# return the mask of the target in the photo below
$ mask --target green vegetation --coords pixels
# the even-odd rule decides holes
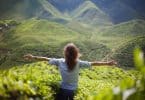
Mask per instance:
[[[135,64],[140,72],[133,70],[124,70],[120,68],[108,66],[99,66],[101,67],[94,66],[90,69],[81,69],[79,81],[79,86],[76,92],[75,96],[75,100],[103,100],[107,98],[107,100],[123,100],[121,99],[130,100],[144,100],[144,93],[145,93],[144,89],[145,79],[144,75],[145,71],[144,66],[144,61],[143,54],[140,49],[136,49],[134,53],[134,58]],[[58,69],[54,66],[50,66],[45,62],[38,62],[36,63],[28,64],[21,66],[14,67],[7,70],[0,70],[0,99],[9,99],[7,100],[14,99],[23,99],[21,100],[34,99],[53,100],[59,88],[59,82],[61,79],[60,74],[59,76]]]
[[[8,70],[1,70],[0,77],[0,98],[3,99],[10,99],[12,98],[25,100],[29,98],[30,99],[31,98],[36,99],[53,100],[58,90],[59,86],[59,82],[61,79],[57,69],[55,66],[50,66],[45,62],[36,62],[38,63],[26,64],[24,65],[11,68]],[[136,80],[141,78],[141,74],[139,72],[135,71],[126,71],[122,69],[116,67],[106,66],[96,67],[95,66],[91,69],[82,69],[80,73],[79,86],[78,90],[76,92],[75,96],[75,100],[82,100],[86,99],[89,95],[94,95],[102,93],[101,91],[105,89],[112,88],[118,85],[123,79],[128,78],[131,80]]]
[[[99,94],[95,96],[91,96],[91,95],[86,99],[91,100],[105,100],[103,99],[112,100],[144,100],[145,96],[144,93],[145,95],[145,66],[143,52],[140,48],[135,48],[134,53],[134,63],[139,72],[142,74],[140,78],[141,79],[133,80],[129,78],[126,78],[121,82],[119,86],[115,87],[116,88],[105,89]]]
[[[52,4],[51,3],[49,0],[18,0],[12,1],[10,0],[6,2],[3,0],[1,3],[0,8],[1,14],[0,19],[10,19],[22,21],[23,20],[29,19],[34,17],[40,19],[47,19],[53,21],[58,22],[62,24],[71,22],[72,21],[76,21],[80,23],[78,24],[84,25],[84,24],[90,27],[98,27],[103,26],[104,28],[104,24],[106,26],[111,26],[112,24],[111,20],[110,20],[109,16],[108,16],[91,1],[85,1],[81,4],[71,11],[67,10],[63,12]],[[7,7],[3,5],[8,5],[8,7]]]
[[[51,66],[46,63],[48,62],[38,62],[26,61],[22,58],[24,54],[30,53],[34,55],[50,57],[54,57],[58,58],[63,57],[63,47],[68,43],[72,42],[78,46],[82,55],[81,59],[91,61],[97,60],[102,61],[107,61],[113,59],[117,61],[120,68],[111,66],[101,66],[99,67],[95,66],[89,69],[81,69],[80,73],[79,86],[76,92],[75,96],[75,100],[123,100],[144,100],[145,88],[145,68],[143,54],[140,49],[137,48],[134,53],[134,59],[132,54],[135,47],[138,46],[145,52],[145,20],[138,20],[138,19],[125,22],[116,25],[112,23],[109,16],[105,13],[91,1],[87,0],[74,9],[67,11],[62,11],[58,9],[47,0],[2,0],[0,6],[0,13],[1,11],[0,22],[0,100],[34,100],[53,100],[59,88],[59,82],[61,79],[58,70],[55,66]],[[137,67],[138,71],[134,70],[134,65]],[[129,66],[131,70],[126,70]],[[109,10],[112,11],[114,8]]]
[[[44,20],[38,20],[34,18],[24,21],[22,21],[21,24],[17,22],[10,20],[1,21],[1,24],[6,24],[6,23],[10,26],[9,29],[1,33],[0,34],[0,53],[1,51],[0,60],[0,66],[2,66],[2,68],[12,66],[12,65],[23,64],[28,63],[22,59],[22,56],[27,53],[31,53],[35,55],[45,56],[50,57],[63,57],[62,53],[63,47],[67,44],[65,43],[74,42],[80,49],[80,51],[83,55],[81,59],[88,60],[104,60],[113,59],[117,60],[120,66],[133,67],[132,57],[131,54],[135,46],[138,45],[144,48],[144,36],[142,36],[142,38],[137,37],[144,34],[143,28],[144,26],[144,21],[138,20],[130,22],[122,24],[108,28],[98,30],[94,30],[89,33],[89,29],[79,27],[79,23],[77,27],[80,31],[76,32],[75,28],[71,29],[67,27],[64,26],[66,25],[59,24],[55,22]],[[135,26],[139,28],[139,30],[143,31],[140,35],[136,30],[136,34],[131,34]],[[128,34],[120,35],[123,31],[126,32],[127,27],[128,25],[133,27],[128,29]],[[118,31],[116,30],[121,30],[121,33]],[[142,21],[142,25],[138,24],[141,23]],[[131,60],[126,60],[126,59],[130,59]],[[116,32],[116,35],[112,35],[115,34]]]
[[[2,38],[4,39],[1,41],[0,46],[2,48],[10,49],[11,50],[11,52],[9,52],[10,54],[8,60],[5,62],[8,66],[10,63],[9,63],[10,60],[11,64],[13,63],[14,64],[16,59],[18,59],[19,61],[21,61],[22,56],[24,53],[27,53],[27,52],[30,53],[30,52],[33,53],[33,52],[37,52],[37,55],[39,53],[39,54],[42,54],[43,51],[43,55],[53,55],[54,53],[56,56],[59,53],[59,56],[61,54],[60,51],[57,51],[58,53],[55,54],[56,50],[55,50],[58,46],[61,46],[62,43],[66,41],[70,41],[71,42],[72,40],[77,40],[79,36],[79,33],[75,32],[69,29],[68,29],[62,25],[59,24],[54,22],[46,21],[46,20],[35,20],[35,19],[32,19],[22,22],[23,23],[14,28],[13,28],[10,31],[4,33],[3,37]],[[64,38],[60,38],[60,36]],[[47,53],[47,51],[49,52]]]
[[[31,53],[35,55],[45,56],[50,57],[63,57],[62,53],[63,49],[63,47],[67,44],[65,43],[73,42],[80,48],[80,52],[83,54],[82,59],[88,60],[92,60],[96,59],[97,60],[101,60],[106,55],[110,52],[110,48],[109,48],[103,44],[90,40],[89,35],[90,34],[83,35],[86,34],[79,33],[68,28],[63,25],[53,22],[45,20],[42,20],[31,19],[24,21],[20,24],[15,27],[13,27],[9,30],[3,33],[3,36],[1,37],[0,50],[2,53],[0,57],[0,66],[2,66],[2,68],[11,66],[13,65],[22,64],[26,63],[22,58],[23,55],[27,53]],[[2,50],[5,49],[6,49],[6,51]]]
[[[132,20],[127,22],[121,23],[105,29],[102,33],[104,36],[108,36],[112,35],[117,36],[124,36],[125,37],[127,35],[136,35],[134,36],[138,35],[142,35],[145,34],[145,21],[144,20],[140,20],[138,19],[136,20]]]
[[[112,55],[113,59],[117,59],[116,60],[120,66],[133,67],[134,67],[133,58],[133,54],[132,53],[135,47],[141,47],[144,52],[145,52],[145,45],[144,40],[145,42],[145,36],[138,36],[140,37],[136,37],[136,38],[129,41],[125,43],[121,46],[116,49],[113,53]]]
[[[94,33],[93,31],[94,34],[92,34],[91,40],[95,41],[97,40],[102,43],[106,45],[111,48],[115,49],[119,47],[120,46],[122,46],[130,41],[138,37],[139,36],[144,36],[145,32],[145,21],[143,20],[133,20],[131,21],[130,21],[119,24],[108,27],[106,27],[102,28],[97,31],[97,29]]]

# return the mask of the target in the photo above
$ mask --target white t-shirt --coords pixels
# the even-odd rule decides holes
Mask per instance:
[[[61,87],[61,88],[71,90],[76,90],[78,84],[79,70],[81,68],[89,68],[91,65],[91,63],[87,61],[78,60],[76,65],[74,69],[72,71],[68,71],[68,68],[64,58],[58,58],[60,59],[52,58],[51,58],[49,62],[49,64],[54,65],[56,65],[58,68],[60,72],[62,78]]]

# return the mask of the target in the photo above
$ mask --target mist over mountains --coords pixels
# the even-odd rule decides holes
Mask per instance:
[[[133,19],[144,19],[145,17],[145,11],[144,13],[145,7],[145,1],[143,0],[92,0],[92,2],[93,2],[101,9],[107,14],[108,14],[114,23],[118,23],[126,21]]]
[[[123,22],[128,21],[134,19],[145,19],[145,1],[143,0],[1,0],[0,3],[0,17],[1,19],[5,18],[13,18],[24,19],[34,17],[42,18],[47,19],[57,19],[70,20],[75,19],[80,20],[80,17],[82,21],[87,20],[87,24],[89,20],[95,19],[93,21],[99,22],[97,21],[102,19],[101,18],[101,16],[103,21],[104,19],[106,23],[114,23],[114,24]],[[93,9],[95,8],[98,8],[98,10]],[[84,4],[88,4],[86,5],[84,7]],[[81,6],[81,9],[77,9],[80,8]],[[93,6],[95,5],[96,7]],[[103,15],[102,13],[103,11]],[[97,17],[96,15],[97,13]]]

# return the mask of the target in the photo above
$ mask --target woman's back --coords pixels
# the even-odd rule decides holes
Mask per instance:
[[[61,87],[62,88],[66,89],[75,90],[77,88],[79,73],[80,67],[89,67],[91,66],[89,62],[87,61],[85,61],[77,60],[77,62],[73,70],[69,71],[71,70],[69,70],[64,58],[56,59],[57,58],[52,58],[49,62],[49,64],[58,66],[58,68],[60,72],[62,78]]]

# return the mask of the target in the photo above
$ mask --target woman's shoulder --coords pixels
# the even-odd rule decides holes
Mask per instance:
[[[77,58],[77,62],[80,62],[84,60],[78,59]]]
[[[66,60],[63,58],[52,58],[50,59],[61,60]]]
[[[65,62],[65,59],[63,58],[55,58],[60,62]]]

